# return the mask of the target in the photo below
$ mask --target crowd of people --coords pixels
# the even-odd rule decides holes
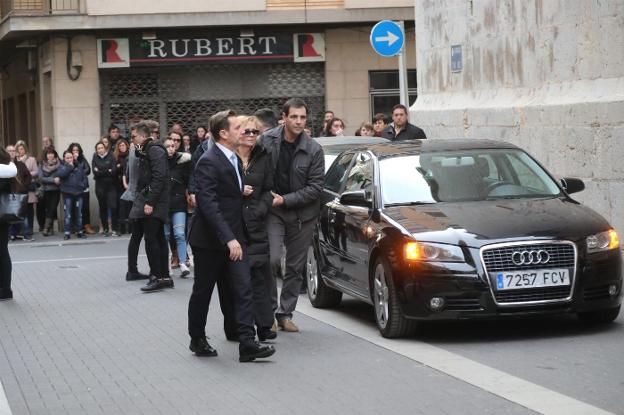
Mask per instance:
[[[43,236],[52,235],[59,204],[62,199],[64,239],[70,239],[74,231],[79,239],[96,232],[90,223],[89,198],[89,177],[92,173],[99,210],[99,229],[106,237],[129,233],[127,281],[148,280],[140,290],[147,293],[175,288],[171,270],[179,268],[182,279],[190,274],[189,245],[194,257],[194,282],[188,310],[189,349],[199,356],[215,356],[218,352],[208,343],[205,331],[208,309],[214,286],[218,288],[225,335],[230,340],[238,340],[241,362],[270,356],[276,351],[272,346],[259,343],[276,337],[278,331],[298,332],[293,316],[302,287],[304,263],[319,214],[325,167],[323,151],[307,127],[308,108],[303,100],[294,98],[285,102],[280,119],[271,109],[261,109],[250,115],[237,115],[232,110],[221,111],[210,118],[209,128],[199,125],[191,136],[176,122],[162,140],[158,123],[150,120],[141,121],[131,126],[129,140],[124,139],[115,125],[96,143],[91,163],[87,162],[80,143],[71,143],[60,156],[49,137],[44,137],[42,155],[39,162],[29,153],[25,143],[19,142],[0,152],[0,192],[16,192],[11,183],[21,182],[20,192],[28,194],[28,209],[23,222],[9,226],[0,222],[1,280],[0,299],[12,298],[10,283],[10,259],[7,248],[8,237],[32,239],[35,212]],[[398,104],[393,110],[392,123],[386,115],[377,113],[372,123],[364,122],[354,135],[379,136],[394,140],[425,138],[423,131],[407,122],[407,109]],[[320,136],[344,136],[345,122],[327,110]],[[137,262],[139,247],[143,238],[150,273],[140,273]],[[284,280],[279,298],[276,283],[278,275]],[[281,275],[281,261],[285,251],[285,273]]]

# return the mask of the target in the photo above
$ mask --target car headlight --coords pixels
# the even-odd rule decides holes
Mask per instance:
[[[405,243],[404,250],[405,258],[410,261],[422,261],[445,262],[466,262],[462,251],[460,247],[453,245],[410,241]]]
[[[615,249],[619,247],[619,239],[617,234],[615,230],[609,228],[609,230],[587,237],[586,240],[587,248],[588,252],[597,252]]]

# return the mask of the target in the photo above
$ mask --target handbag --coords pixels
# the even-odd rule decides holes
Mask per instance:
[[[23,221],[26,215],[28,200],[28,194],[2,193],[0,196],[0,223],[10,224],[19,223]]]

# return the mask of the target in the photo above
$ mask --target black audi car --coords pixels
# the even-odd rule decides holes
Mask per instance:
[[[491,318],[552,313],[575,313],[583,320],[597,323],[612,322],[618,315],[622,299],[622,257],[617,234],[603,217],[571,198],[570,194],[584,189],[583,181],[572,178],[557,180],[526,152],[511,144],[486,140],[418,140],[406,143],[383,142],[353,146],[339,155],[326,173],[318,230],[308,256],[306,275],[309,299],[315,307],[330,307],[339,304],[344,293],[374,305],[377,326],[385,338],[409,335],[420,320]]]

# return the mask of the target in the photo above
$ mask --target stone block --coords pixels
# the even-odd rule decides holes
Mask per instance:
[[[369,98],[369,77],[368,70],[364,69],[362,70],[354,71],[350,71],[344,72],[345,85],[344,96],[346,98]]]
[[[624,212],[624,182],[620,181],[612,181],[608,183],[608,192],[611,198],[610,211],[610,216],[607,218],[620,236],[620,240],[621,244],[624,244],[624,215],[621,213]]]
[[[340,43],[332,44],[326,43],[326,48],[325,52],[326,54],[326,58],[325,67],[327,71],[338,71],[342,70],[342,56],[341,45]]]
[[[99,84],[98,79],[81,78],[75,82],[68,79],[57,79],[53,81],[52,89],[53,105],[55,108],[74,107],[95,107],[99,108],[100,104],[99,95]]]
[[[327,70],[326,73],[326,96],[328,100],[337,99],[341,99],[345,97],[346,84],[346,80],[345,73],[341,71],[331,71]]]

